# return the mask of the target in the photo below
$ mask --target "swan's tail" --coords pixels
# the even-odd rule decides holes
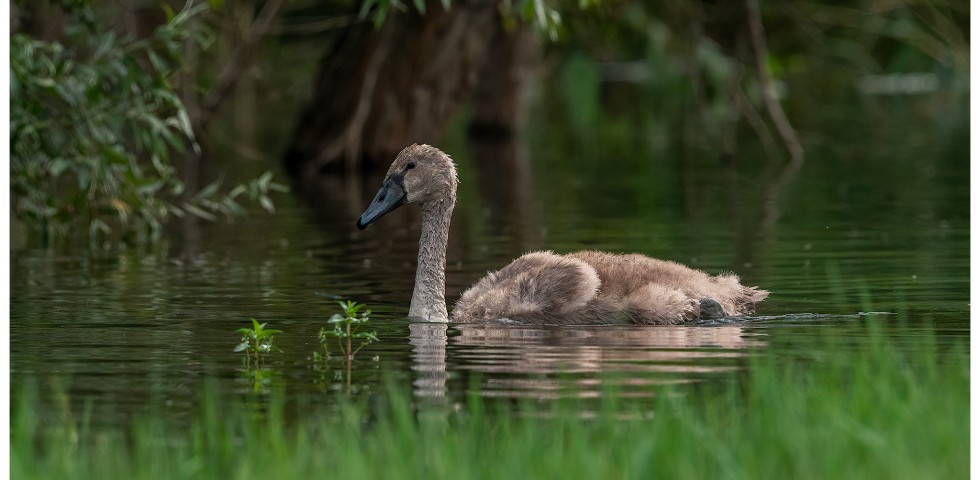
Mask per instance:
[[[760,289],[755,286],[751,287],[743,287],[735,300],[736,306],[736,315],[746,315],[754,313],[756,308],[756,304],[762,301],[768,297],[770,293],[769,291]]]

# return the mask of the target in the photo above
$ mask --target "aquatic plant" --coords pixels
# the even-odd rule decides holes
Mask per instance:
[[[261,355],[274,351],[282,351],[278,347],[274,345],[274,334],[283,333],[279,330],[265,328],[268,323],[260,323],[255,319],[251,317],[252,328],[241,328],[235,331],[242,335],[240,343],[235,347],[234,352],[246,352],[246,361],[250,366],[253,356],[257,365],[261,359]]]
[[[359,329],[370,320],[371,310],[363,310],[366,305],[357,303],[353,301],[339,301],[338,303],[344,314],[334,314],[328,321],[333,327],[321,327],[319,334],[319,341],[324,353],[322,357],[318,351],[314,352],[314,361],[324,360],[329,357],[328,343],[332,337],[337,339],[338,347],[345,358],[349,362],[353,359],[357,352],[367,345],[379,341],[375,332],[363,332]],[[354,350],[352,343],[354,339],[361,340],[360,344]]]

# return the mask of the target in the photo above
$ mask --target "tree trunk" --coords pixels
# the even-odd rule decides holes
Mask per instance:
[[[469,134],[478,136],[509,137],[523,130],[526,122],[528,107],[528,92],[532,74],[539,59],[538,39],[530,27],[519,23],[510,32],[499,22],[480,70],[478,83],[472,97],[472,114],[469,127]]]
[[[299,180],[327,171],[366,169],[386,165],[399,150],[412,143],[437,143],[457,110],[473,94],[482,76],[499,80],[502,75],[522,83],[527,75],[514,74],[508,62],[508,56],[496,54],[504,44],[527,45],[527,40],[515,35],[507,36],[507,42],[499,42],[497,36],[504,37],[498,0],[455,0],[447,12],[439,0],[428,1],[425,16],[411,9],[404,11],[391,10],[380,30],[365,21],[349,27],[321,63],[311,99],[300,114],[291,144],[284,160],[287,171]],[[523,117],[521,107],[476,108],[482,125],[510,123],[503,130],[516,130]],[[522,89],[512,85],[497,94],[490,93],[488,99],[516,103]],[[512,52],[509,59],[520,57]]]

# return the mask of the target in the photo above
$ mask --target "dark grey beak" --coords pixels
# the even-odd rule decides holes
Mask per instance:
[[[356,222],[356,226],[362,230],[379,218],[388,213],[394,210],[407,202],[407,196],[399,178],[390,178],[385,180],[380,189],[368,207],[361,215]]]

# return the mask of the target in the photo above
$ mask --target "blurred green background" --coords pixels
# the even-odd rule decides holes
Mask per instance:
[[[968,1],[889,1],[670,2],[525,0],[517,2],[281,1],[190,2],[69,0],[12,2],[11,164],[15,244],[59,242],[154,242],[167,225],[176,231],[192,217],[210,219],[238,216],[256,204],[273,211],[275,198],[291,183],[303,197],[318,189],[321,174],[382,170],[399,148],[413,142],[435,143],[451,151],[471,140],[502,138],[525,145],[549,145],[547,154],[532,154],[535,166],[567,158],[559,149],[575,149],[587,169],[621,168],[659,170],[658,182],[648,193],[677,198],[670,188],[690,168],[784,169],[771,178],[794,177],[808,150],[840,148],[848,152],[814,167],[841,170],[877,168],[875,158],[887,163],[887,141],[863,152],[853,121],[869,122],[870,133],[890,134],[887,124],[897,121],[888,105],[903,104],[911,141],[933,143],[936,149],[956,148],[966,131],[969,63]],[[913,167],[883,170],[878,188],[893,188],[896,196],[923,195],[922,189],[903,182],[922,177]],[[916,160],[916,168],[955,175],[966,172],[966,156],[939,155]],[[807,201],[820,202],[837,187],[825,184]]]

